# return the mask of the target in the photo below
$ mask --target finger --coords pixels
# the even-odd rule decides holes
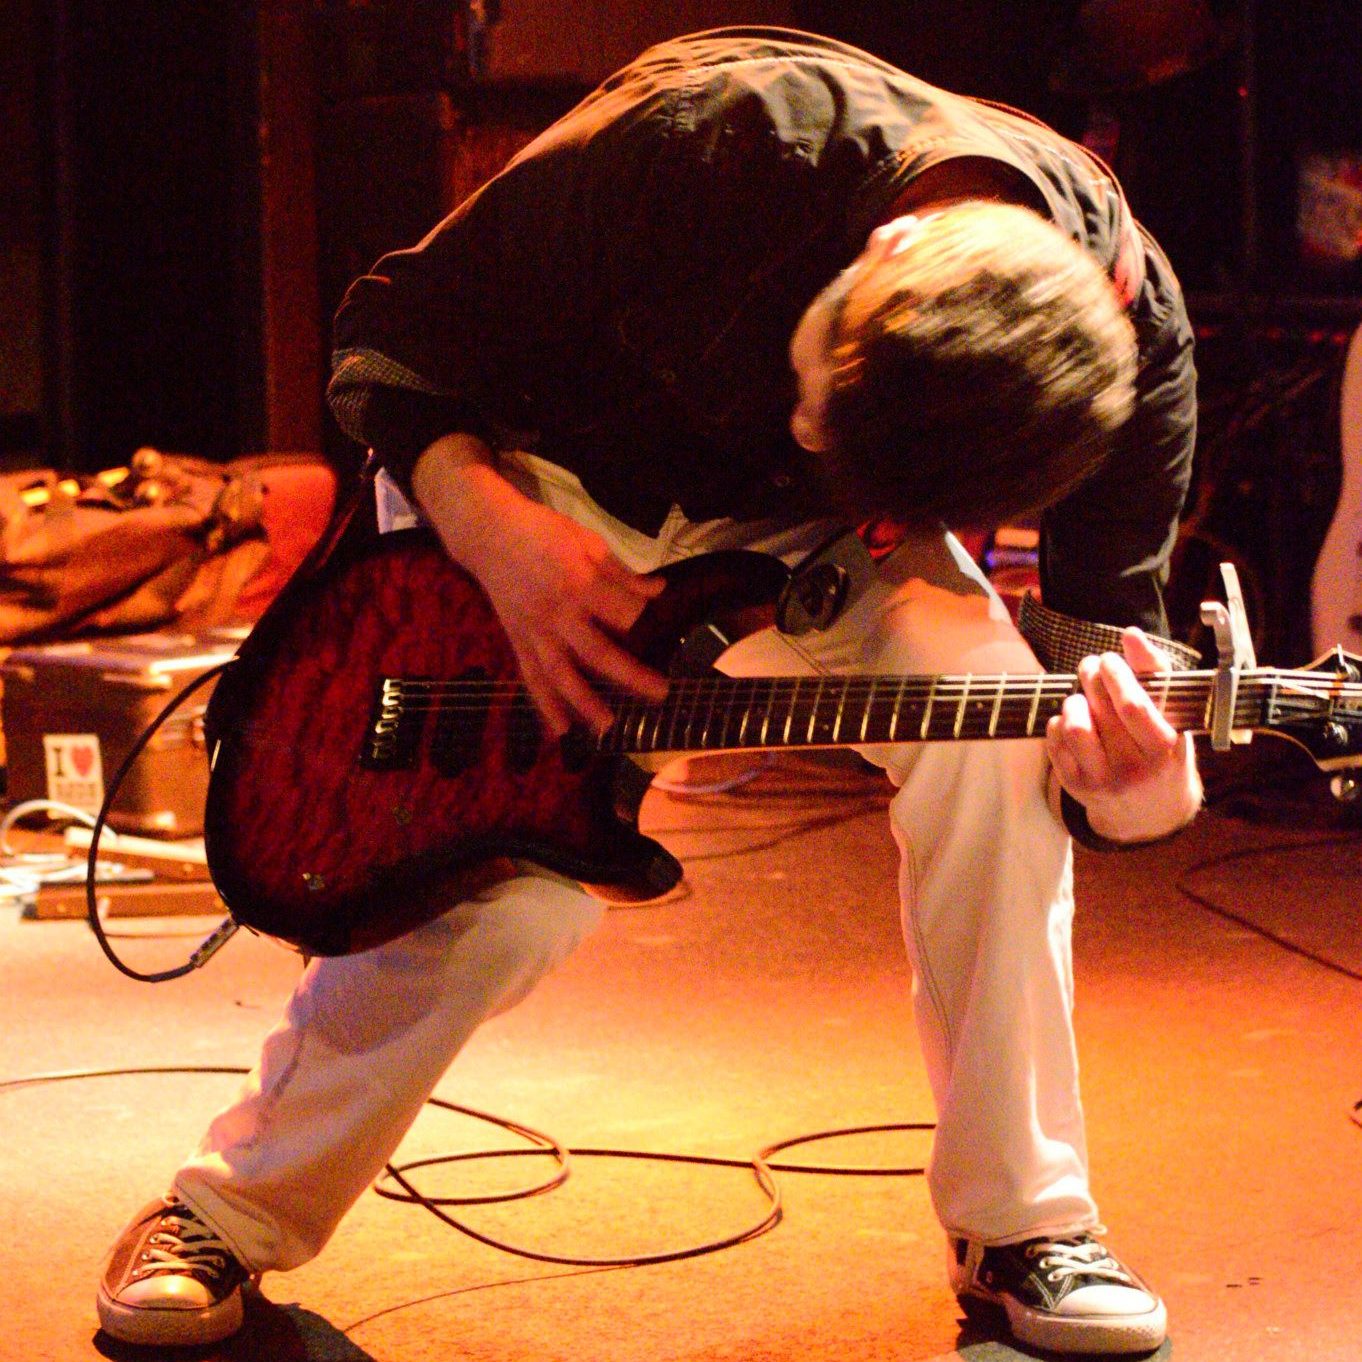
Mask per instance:
[[[1079,667],[1079,678],[1092,715],[1092,727],[1106,754],[1108,770],[1119,779],[1131,778],[1145,762],[1145,755],[1129,726],[1139,721],[1129,713],[1130,708],[1141,703],[1143,695],[1127,665],[1113,653],[1085,658]]]
[[[649,603],[666,585],[660,580],[630,574],[625,578],[613,578],[596,582],[585,603],[587,612],[614,634],[623,635],[631,629]],[[655,581],[658,585],[656,590],[653,585]]]
[[[1157,759],[1166,755],[1177,742],[1177,733],[1160,711],[1127,662],[1113,654],[1104,654],[1100,661],[1100,678],[1112,711],[1124,733],[1112,732],[1110,742],[1125,746],[1125,740],[1142,759]]]
[[[1045,735],[1047,751],[1051,766],[1055,769],[1063,786],[1072,793],[1085,789],[1082,771],[1075,758],[1066,746],[1063,722],[1059,715],[1054,715],[1047,722]]]
[[[532,654],[518,655],[522,679],[533,704],[553,737],[561,737],[571,726],[575,716],[570,708],[563,702],[545,670]]]
[[[601,560],[601,568],[603,575],[607,575],[625,586],[633,592],[650,600],[660,594],[667,588],[666,578],[655,573],[635,573],[611,553]]]
[[[667,680],[599,630],[593,630],[575,631],[564,640],[577,662],[603,681],[623,689],[631,695],[655,702],[665,700],[668,690]]]
[[[1132,626],[1122,631],[1122,650],[1128,664],[1137,672],[1154,672],[1171,670],[1171,664],[1167,654],[1153,642],[1142,629]]]
[[[594,733],[602,733],[613,724],[615,716],[613,710],[597,692],[566,650],[553,648],[540,655],[539,664],[547,686],[553,693],[556,713],[561,714],[566,707],[568,721],[554,729],[555,736],[561,736],[574,720],[582,722]]]
[[[1067,771],[1077,791],[1104,787],[1110,779],[1110,767],[1107,753],[1096,730],[1094,718],[1085,695],[1077,693],[1066,698],[1059,714],[1051,721],[1059,748],[1058,768],[1063,776]]]

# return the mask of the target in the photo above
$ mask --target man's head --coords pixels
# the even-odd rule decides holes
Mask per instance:
[[[965,199],[898,219],[875,231],[860,258],[809,305],[790,345],[801,396],[790,423],[796,441],[813,452],[822,490],[853,518],[878,515],[961,524],[993,524],[1056,501],[1097,469],[1133,404],[1136,352],[1134,333],[1110,282],[1093,257],[1032,211],[1008,204]]]

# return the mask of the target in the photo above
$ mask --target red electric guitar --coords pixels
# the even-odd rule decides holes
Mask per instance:
[[[376,543],[299,573],[252,633],[213,693],[206,719],[212,766],[204,830],[210,873],[236,921],[318,954],[343,954],[377,945],[445,910],[450,875],[484,883],[507,875],[507,857],[527,858],[621,898],[655,898],[678,882],[676,859],[637,829],[636,814],[650,778],[627,754],[1040,736],[1076,683],[1074,675],[900,676],[728,678],[711,667],[727,643],[767,623],[790,574],[778,560],[746,551],[700,556],[664,569],[668,589],[648,606],[627,640],[636,655],[673,678],[668,698],[655,705],[626,696],[604,738],[549,739],[519,682],[512,651],[483,593],[426,531],[383,535]],[[1146,678],[1150,693],[1179,730],[1271,730],[1298,741],[1327,770],[1362,762],[1362,663],[1336,649],[1307,670],[1180,671]]]

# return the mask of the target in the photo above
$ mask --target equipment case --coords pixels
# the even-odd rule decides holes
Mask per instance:
[[[232,657],[248,628],[223,627],[198,634],[160,632],[114,638],[89,639],[15,649],[0,667],[3,684],[2,719],[7,758],[7,796],[10,802],[51,799],[96,814],[104,800],[106,788],[140,736],[179,691],[210,669]],[[209,682],[165,722],[130,769],[109,812],[109,824],[117,831],[182,839],[202,833],[209,764],[204,750],[203,715],[214,682]]]

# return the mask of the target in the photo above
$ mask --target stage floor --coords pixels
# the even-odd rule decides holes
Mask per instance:
[[[1362,1092],[1362,911],[1358,904],[1362,820],[1334,808],[1291,762],[1263,770],[1249,759],[1216,775],[1216,801],[1187,835],[1163,847],[1117,857],[1078,853],[1077,1010],[1094,1182],[1111,1245],[1165,1295],[1178,1362],[1292,1362],[1358,1358],[1362,1313],[1362,1131],[1352,1118]],[[658,1266],[607,1270],[524,1259],[464,1237],[419,1209],[366,1194],[321,1257],[294,1274],[267,1276],[241,1336],[218,1349],[161,1353],[121,1348],[97,1332],[93,1294],[104,1251],[129,1214],[154,1195],[239,1080],[229,1074],[149,1074],[81,1079],[0,1089],[0,1360],[78,1362],[99,1357],[301,1362],[738,1360],[996,1362],[1023,1357],[990,1318],[966,1319],[944,1284],[944,1247],[920,1176],[780,1173],[785,1218],[772,1232],[737,1247]],[[600,931],[523,1005],[480,1031],[438,1094],[549,1132],[568,1146],[747,1159],[771,1143],[821,1131],[931,1120],[900,943],[883,779],[854,758],[789,757],[729,793],[649,796],[644,822],[687,861],[686,892],[664,905],[610,911]],[[153,987],[117,975],[80,922],[26,921],[0,909],[0,1010],[6,1078],[70,1070],[249,1065],[297,975],[297,958],[243,932],[200,974]],[[743,1167],[581,1157],[567,1185],[551,1194],[462,1212],[478,1231],[548,1255],[589,1259],[658,1253],[732,1235],[763,1217],[766,1202]],[[801,1145],[786,1159],[884,1169],[922,1164],[928,1136],[893,1131]],[[549,1171],[542,1158],[459,1163],[418,1176],[438,1196],[524,1186]],[[120,947],[144,969],[179,959],[212,923],[201,918],[120,921]],[[402,1160],[517,1143],[504,1132],[431,1108],[402,1147]]]

